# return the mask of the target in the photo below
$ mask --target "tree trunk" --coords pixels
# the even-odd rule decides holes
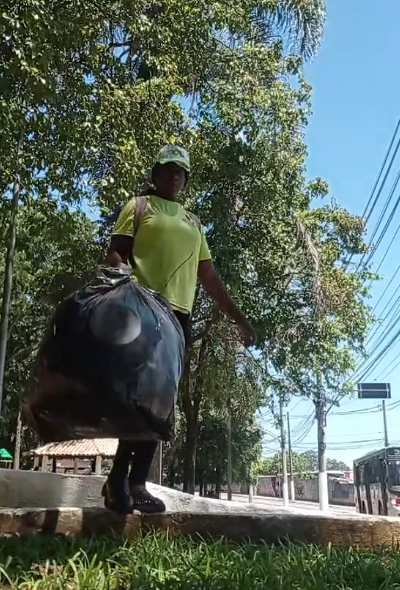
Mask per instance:
[[[159,485],[162,480],[162,473],[160,469],[161,465],[160,460],[160,448],[162,453],[162,447],[160,442],[159,442],[152,462],[148,478],[148,481]]]
[[[280,411],[280,418],[281,440],[281,450],[282,472],[282,480],[281,487],[284,506],[287,507],[289,506],[288,483],[287,459],[286,444],[286,437],[284,416],[283,409],[283,401],[281,397],[279,401]]]
[[[13,191],[11,205],[11,210],[10,231],[6,254],[1,312],[0,327],[0,416],[2,412],[2,406],[4,394],[4,382],[5,374],[6,354],[8,335],[8,330],[11,302],[13,271],[14,258],[15,258],[17,226],[17,218],[21,187],[20,184],[19,175],[17,175],[13,186]],[[21,133],[18,146],[18,157],[22,147],[22,133]]]
[[[202,471],[199,475],[199,495],[200,497],[204,497],[204,474]]]
[[[181,393],[182,405],[186,420],[184,471],[184,483],[183,488],[186,493],[194,494],[195,490],[196,460],[196,456],[199,426],[199,414],[203,391],[202,369],[206,361],[208,338],[209,333],[215,320],[215,312],[203,332],[197,362],[197,369],[191,380],[191,362],[193,351],[193,342],[188,343],[185,359],[184,373],[182,378]],[[190,391],[193,390],[193,399]],[[191,381],[194,382],[191,389]]]
[[[220,472],[218,470],[216,477],[216,494],[217,498],[220,498],[221,494],[221,489],[222,485],[221,476]]]
[[[230,400],[228,400],[227,409],[227,497],[230,502],[232,499],[232,424],[231,415]]]
[[[190,494],[194,495],[195,491],[195,478],[196,464],[197,438],[197,432],[198,426],[197,421],[198,417],[194,416],[194,413],[191,413],[190,420],[186,415],[186,436],[185,447],[184,470],[184,478],[183,491]]]
[[[16,436],[14,453],[13,468],[15,470],[19,470],[20,468],[20,458],[21,444],[22,426],[21,415],[21,411],[19,410],[17,419],[17,423]]]
[[[185,440],[184,447],[183,492],[195,495],[195,490],[196,457],[198,434],[198,422],[201,393],[197,388],[192,401],[191,395],[190,378],[191,351],[188,351],[185,360],[185,366],[184,375],[182,381],[182,403],[186,421]],[[203,341],[199,355],[199,362],[200,359],[204,341]]]
[[[176,476],[175,469],[175,465],[174,460],[173,460],[170,465],[168,471],[168,475],[167,484],[169,488],[173,489],[175,486],[175,480]]]

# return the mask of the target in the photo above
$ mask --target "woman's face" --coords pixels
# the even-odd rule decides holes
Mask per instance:
[[[175,201],[185,184],[186,178],[186,174],[183,168],[174,163],[173,162],[158,166],[153,176],[153,181],[158,193],[164,198],[166,199]]]

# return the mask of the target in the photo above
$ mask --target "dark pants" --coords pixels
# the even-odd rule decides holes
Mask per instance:
[[[157,447],[157,441],[134,441],[120,440],[118,446],[109,478],[112,479],[122,480],[127,477],[130,464],[129,482],[131,486],[144,486],[146,482]],[[190,316],[178,311],[174,312],[183,330],[186,343],[190,328],[189,324]]]

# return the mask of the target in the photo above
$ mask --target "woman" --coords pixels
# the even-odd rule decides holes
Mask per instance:
[[[153,188],[148,191],[144,210],[140,212],[139,230],[134,237],[137,216],[135,212],[139,202],[135,197],[122,209],[114,229],[106,262],[109,266],[118,266],[134,259],[133,274],[139,283],[159,293],[168,300],[187,338],[197,281],[201,282],[206,292],[223,311],[235,321],[240,328],[245,346],[250,346],[256,342],[255,331],[242,313],[231,300],[214,268],[204,233],[196,217],[186,211],[177,201],[178,195],[187,183],[190,170],[189,156],[185,150],[169,144],[161,150],[152,171],[151,177]],[[149,513],[165,511],[165,504],[146,490],[146,481],[157,446],[155,441],[120,441],[110,475],[103,489],[106,508],[122,513],[130,513],[134,509]]]

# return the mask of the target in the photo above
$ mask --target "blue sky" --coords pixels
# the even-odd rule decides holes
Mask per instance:
[[[317,57],[305,69],[306,76],[313,88],[313,114],[308,127],[306,136],[309,152],[307,171],[310,178],[320,176],[328,181],[332,195],[341,206],[356,214],[362,214],[371,192],[400,114],[400,80],[398,30],[400,19],[400,0],[327,0],[327,22],[324,41]],[[383,415],[376,409],[378,402],[352,400],[344,400],[340,409],[335,409],[328,417],[327,430],[328,456],[348,462],[369,451],[383,445]],[[289,406],[295,451],[318,448],[315,424],[307,435],[310,423],[306,418],[312,414],[312,403],[294,400]],[[371,301],[374,306],[400,263],[400,231],[380,270],[383,280],[373,287]],[[395,405],[400,399],[400,365],[386,380],[392,384],[392,400],[388,404],[388,425],[390,442],[400,442],[396,427],[400,418],[400,408]],[[400,339],[373,370],[366,376],[365,381],[381,380],[388,371],[383,370],[388,364],[391,368],[396,364],[395,357],[400,354]],[[400,154],[395,163],[367,229],[371,235],[396,174],[400,169]],[[400,222],[400,207],[372,261],[376,269]],[[375,311],[378,317],[393,294],[400,289],[400,271]],[[277,441],[267,435],[263,453],[267,455],[278,449]],[[400,193],[400,186],[396,191],[392,204]],[[384,327],[377,335],[384,334]]]

